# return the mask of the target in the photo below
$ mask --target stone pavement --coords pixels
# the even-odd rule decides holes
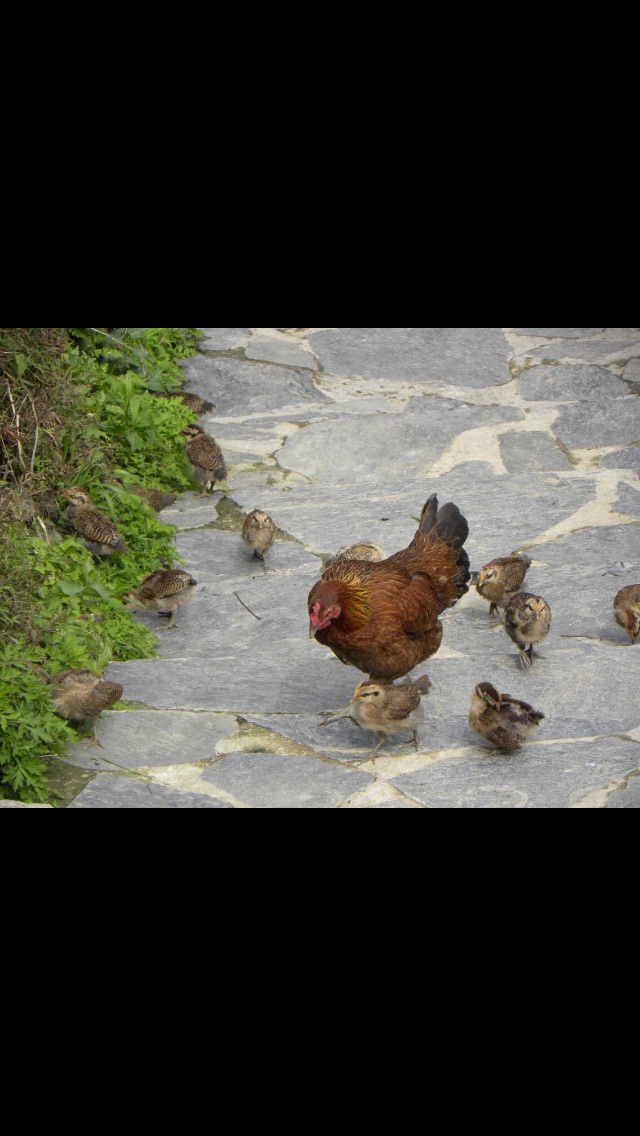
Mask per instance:
[[[179,526],[178,549],[200,586],[194,603],[179,615],[179,630],[169,632],[154,613],[135,616],[159,631],[161,658],[111,665],[106,676],[125,685],[125,708],[102,717],[98,727],[104,750],[77,745],[69,759],[77,777],[72,808],[640,808],[640,734],[640,643],[634,649],[613,618],[612,601],[619,588],[640,581],[640,328],[206,328],[201,353],[185,364],[187,386],[217,404],[201,424],[219,441],[230,467],[230,496],[202,500],[187,492],[162,518]],[[358,538],[379,542],[391,554],[410,543],[423,502],[433,492],[458,504],[470,522],[469,554],[476,570],[490,559],[526,548],[533,560],[525,587],[546,597],[553,610],[553,628],[531,673],[519,670],[516,650],[474,589],[446,616],[443,649],[414,673],[429,673],[433,683],[417,755],[403,734],[387,744],[375,764],[363,760],[375,739],[347,720],[319,730],[318,712],[346,705],[361,676],[308,637],[307,594],[322,570],[324,557]],[[467,719],[473,686],[488,680],[547,714],[534,742],[512,757],[490,750],[470,731]],[[239,536],[243,515],[258,506],[280,526],[266,575],[252,559]]]

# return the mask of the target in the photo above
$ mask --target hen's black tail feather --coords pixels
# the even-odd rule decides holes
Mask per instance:
[[[469,535],[469,526],[466,519],[455,504],[447,503],[438,509],[438,496],[434,493],[424,505],[421,516],[420,525],[420,532],[427,534],[433,531],[452,548],[459,550],[457,561],[460,572],[459,584],[463,585],[463,594],[467,591],[470,578],[470,562],[467,554],[463,547]]]

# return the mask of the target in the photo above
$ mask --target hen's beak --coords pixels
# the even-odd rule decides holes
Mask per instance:
[[[311,622],[309,629],[309,638],[314,640],[319,628]]]

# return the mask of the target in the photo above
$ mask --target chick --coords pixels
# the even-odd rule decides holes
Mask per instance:
[[[138,485],[133,485],[129,487],[129,491],[142,499],[147,504],[157,512],[159,512],[175,503],[177,499],[177,494],[164,492],[156,489],[151,489]]]
[[[276,528],[274,522],[264,511],[254,510],[245,517],[242,533],[242,538],[252,552],[254,557],[264,562],[266,554],[274,541]]]
[[[526,669],[533,666],[534,654],[534,645],[542,642],[549,632],[552,618],[550,607],[543,598],[529,593],[520,592],[511,598],[506,608],[504,620],[507,633],[520,651],[520,660],[522,667]]]
[[[191,463],[196,477],[204,486],[203,491],[199,496],[204,497],[208,496],[216,481],[226,481],[228,475],[225,461],[220,448],[213,438],[207,435],[200,426],[191,423],[181,432],[185,439],[186,453]]]
[[[530,705],[507,694],[501,694],[491,683],[481,683],[475,689],[472,696],[469,723],[474,731],[500,749],[511,752],[516,750],[527,741],[545,717],[543,713],[534,710]]]
[[[413,732],[413,743],[418,750],[418,729],[425,718],[420,698],[430,690],[431,682],[427,675],[414,682],[407,681],[397,686],[381,684],[369,681],[361,683],[355,690],[349,706],[340,711],[330,713],[320,725],[325,726],[343,718],[353,717],[363,728],[377,732],[378,743],[365,760],[373,760],[390,735],[401,732]]]
[[[640,584],[624,587],[617,595],[614,602],[614,610],[616,622],[627,631],[632,644],[634,644],[640,635]]]
[[[484,598],[490,601],[490,616],[498,612],[499,608],[505,608],[513,596],[520,591],[528,569],[531,565],[531,559],[525,553],[508,557],[496,559],[485,565],[480,571],[476,585],[478,593]]]
[[[366,541],[361,541],[352,545],[340,549],[337,554],[330,559],[326,565],[327,568],[332,566],[339,562],[346,560],[355,560],[373,562],[379,562],[386,559],[386,554],[380,546],[374,543]]]
[[[102,746],[97,737],[97,720],[103,710],[107,710],[121,699],[124,688],[119,684],[103,681],[101,677],[88,670],[69,670],[58,674],[51,680],[53,705],[57,714],[65,719],[79,723],[85,720],[91,721],[93,729],[93,738],[88,744]]]
[[[197,583],[188,572],[172,569],[159,569],[146,578],[138,588],[131,591],[127,597],[147,610],[156,610],[161,614],[170,613],[170,619],[167,627],[174,629],[178,627],[175,618],[178,608],[186,605],[192,601]]]
[[[155,392],[155,397],[166,399],[178,399],[182,401],[184,405],[198,415],[211,412],[216,406],[194,393],[182,391],[175,392]]]
[[[71,502],[66,512],[66,520],[78,535],[83,537],[88,548],[96,557],[106,558],[118,553],[126,554],[129,550],[114,524],[100,512],[92,507],[90,498],[86,491],[76,487],[71,487],[64,491],[63,496]]]

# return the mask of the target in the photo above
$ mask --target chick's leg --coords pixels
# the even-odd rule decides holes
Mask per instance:
[[[532,647],[520,649],[520,664],[523,669],[526,670],[530,669],[533,665],[533,651]]]
[[[88,747],[95,747],[104,748],[97,736],[97,719],[92,719],[92,738],[86,742]]]
[[[384,744],[386,740],[387,735],[378,731],[377,736],[379,740],[375,748],[371,752],[364,760],[370,760],[375,763],[375,758],[378,753]]]

